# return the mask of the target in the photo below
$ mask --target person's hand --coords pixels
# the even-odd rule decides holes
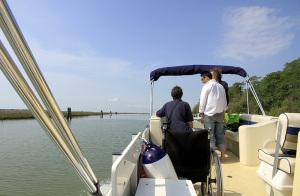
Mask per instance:
[[[190,128],[193,128],[193,122],[191,121],[189,122],[187,122],[187,126]]]
[[[204,113],[199,113],[199,119],[201,123],[204,123]]]
[[[228,105],[227,105],[224,112],[228,112],[229,110],[229,109]]]
[[[203,125],[204,123],[204,117],[200,117],[200,121]]]

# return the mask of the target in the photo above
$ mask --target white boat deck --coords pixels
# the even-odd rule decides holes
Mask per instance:
[[[263,184],[260,180],[256,175],[257,167],[253,167],[247,166],[240,164],[239,159],[234,155],[230,152],[228,152],[226,161],[222,164],[224,187],[224,196],[250,196],[257,195],[261,196],[266,195],[265,189]],[[193,196],[200,195],[200,184],[194,184],[194,187],[197,191],[193,190],[191,181],[185,180],[155,179],[147,178],[145,179],[141,179],[139,186],[137,190],[136,195],[151,196],[157,195],[158,196],[179,195],[184,196]]]
[[[258,195],[261,196],[266,195],[265,188],[263,184],[260,180],[256,175],[256,173],[257,167],[253,167],[247,166],[240,164],[239,159],[234,155],[230,152],[227,153],[228,156],[226,160],[222,163],[222,167],[224,184],[224,195],[227,196],[241,196],[239,195],[248,196]]]

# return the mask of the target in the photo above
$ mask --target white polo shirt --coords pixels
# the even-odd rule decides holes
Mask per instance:
[[[224,87],[213,79],[211,80],[210,80],[203,86],[200,97],[199,110],[200,113],[203,113],[208,116],[212,116],[217,113],[220,113],[225,111],[227,107],[226,96]]]

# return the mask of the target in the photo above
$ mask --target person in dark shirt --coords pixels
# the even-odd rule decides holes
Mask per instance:
[[[163,147],[170,158],[175,170],[178,177],[187,178],[194,182],[205,181],[207,177],[208,169],[204,169],[208,164],[206,160],[209,160],[209,143],[207,139],[207,132],[198,131],[194,131],[192,128],[193,115],[189,104],[181,99],[183,94],[182,89],[178,86],[176,86],[172,89],[171,94],[173,101],[165,103],[161,109],[157,111],[156,115],[159,117],[167,117],[169,127],[165,133],[165,144],[163,140]],[[198,152],[201,155],[197,155]]]
[[[229,90],[228,83],[226,81],[222,81],[220,78],[219,83],[224,87],[226,96],[227,106],[229,103],[229,99],[228,90]]]
[[[183,93],[181,87],[177,86],[174,86],[171,92],[171,95],[173,99],[173,101],[168,102],[162,106],[164,107],[157,111],[156,115],[159,117],[167,117],[170,130],[168,131],[175,133],[190,131],[192,131],[193,125],[192,120],[193,122],[193,117],[191,109],[189,104],[188,103],[181,100]]]
[[[220,71],[218,68],[215,68],[211,70],[212,77],[219,83],[224,87],[226,96],[227,105],[227,107],[229,103],[229,99],[228,90],[229,90],[228,83],[226,81],[222,81],[221,69]]]

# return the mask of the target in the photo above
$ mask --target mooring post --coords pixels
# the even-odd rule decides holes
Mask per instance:
[[[69,122],[72,118],[72,116],[71,107],[68,107],[67,110],[67,119]]]

